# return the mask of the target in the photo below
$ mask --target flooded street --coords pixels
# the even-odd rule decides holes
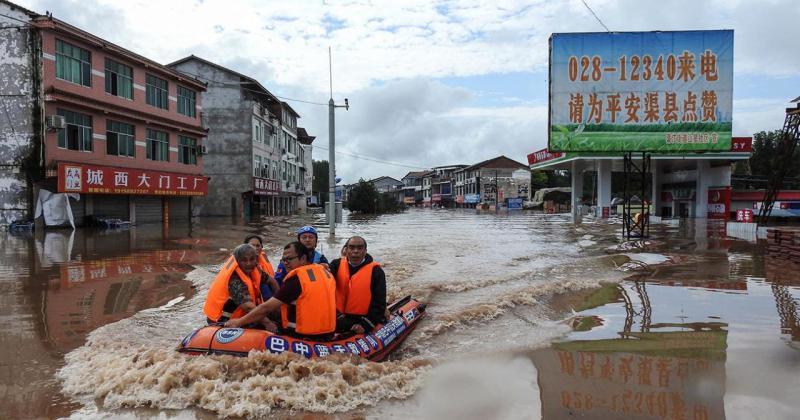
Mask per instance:
[[[386,268],[389,301],[411,294],[428,304],[428,315],[402,346],[383,364],[336,357],[311,362],[291,355],[253,354],[246,359],[227,356],[187,356],[173,351],[183,337],[204,323],[202,305],[217,266],[249,232],[265,234],[268,257],[274,262],[295,228],[313,216],[235,224],[228,220],[200,220],[191,226],[172,226],[170,232],[146,225],[123,231],[63,230],[0,238],[0,285],[5,312],[0,328],[3,344],[0,417],[18,418],[128,414],[147,418],[160,412],[186,417],[293,415],[306,413],[435,418],[564,418],[571,415],[589,418],[789,419],[800,406],[800,327],[798,321],[800,274],[797,265],[774,257],[764,246],[723,237],[717,225],[700,222],[678,226],[654,225],[646,242],[620,245],[618,225],[590,218],[575,226],[569,217],[526,213],[498,215],[452,210],[410,210],[402,214],[373,217],[345,217],[333,242],[321,226],[319,249],[332,260],[349,236],[357,233],[368,240],[368,252]]]

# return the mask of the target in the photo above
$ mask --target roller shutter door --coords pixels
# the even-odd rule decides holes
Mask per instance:
[[[169,200],[169,214],[170,220],[188,220],[190,213],[190,198],[186,197],[171,197]]]
[[[93,197],[93,207],[94,215],[98,217],[114,219],[129,220],[129,197],[126,195],[97,195]]]
[[[70,207],[73,215],[73,219],[76,225],[84,225],[85,213],[85,201],[86,195],[81,193],[80,200],[75,200],[71,198],[69,200]]]
[[[162,222],[162,201],[161,197],[137,196],[135,199],[135,208],[136,224],[153,223],[158,223]]]

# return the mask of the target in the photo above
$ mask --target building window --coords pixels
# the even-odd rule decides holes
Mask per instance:
[[[189,89],[178,85],[177,90],[177,103],[178,113],[187,116],[194,118],[196,115],[196,93]]]
[[[262,157],[257,155],[254,156],[253,167],[253,176],[256,177],[260,177],[260,172],[262,161]]]
[[[287,163],[286,161],[282,161],[282,177],[283,181],[287,181]]]
[[[276,161],[272,161],[272,174],[271,179],[276,180],[278,180],[279,179],[278,174],[278,162]]]
[[[135,156],[135,126],[125,123],[107,120],[107,130],[106,134],[107,154],[110,155],[133,157]]]
[[[91,53],[87,50],[67,43],[60,40],[56,40],[56,77],[60,79],[87,86],[91,86]]]
[[[92,151],[92,117],[88,115],[59,109],[56,114],[64,117],[67,125],[67,127],[58,131],[58,147],[72,150],[85,151]]]
[[[179,144],[178,159],[179,163],[191,165],[197,165],[197,141],[196,139],[184,136],[179,136]]]
[[[259,124],[258,120],[254,119],[253,122],[253,142],[260,142],[260,137],[259,139],[260,133]]]
[[[168,82],[165,80],[149,74],[146,74],[146,103],[159,108],[167,110],[168,108]]]
[[[147,129],[147,159],[157,161],[169,161],[169,138],[168,133],[151,129]]]
[[[261,177],[265,178],[269,178],[270,170],[270,165],[269,160],[265,158],[263,162],[262,170],[261,173]]]
[[[133,71],[131,67],[107,58],[105,60],[105,91],[113,95],[129,99],[133,99]]]

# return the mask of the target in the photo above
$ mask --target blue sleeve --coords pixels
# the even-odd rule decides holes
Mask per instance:
[[[279,264],[275,272],[275,279],[280,287],[281,286],[283,285],[283,280],[287,273],[286,270],[283,265],[280,261]]]

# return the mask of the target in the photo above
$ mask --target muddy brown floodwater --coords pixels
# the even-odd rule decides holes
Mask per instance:
[[[0,322],[0,336],[6,349],[0,357],[0,417],[17,418],[74,416],[129,417],[175,416],[189,418],[325,415],[482,419],[487,418],[563,418],[708,419],[793,418],[800,407],[800,325],[798,319],[800,264],[770,254],[764,245],[726,238],[719,225],[702,221],[654,226],[648,241],[621,244],[618,224],[589,218],[577,225],[565,216],[524,213],[507,215],[477,214],[473,211],[411,210],[401,214],[376,217],[347,217],[332,240],[320,226],[320,250],[332,258],[352,233],[367,237],[370,253],[385,266],[390,299],[410,294],[427,302],[429,315],[388,362],[378,363],[332,358],[312,362],[292,355],[252,354],[248,358],[184,356],[173,350],[182,337],[203,324],[202,305],[216,266],[248,232],[265,234],[268,254],[274,261],[296,227],[309,221],[324,224],[313,216],[261,220],[245,223],[208,219],[162,231],[160,227],[142,226],[123,231],[63,230],[0,236],[0,298],[4,312]]]

